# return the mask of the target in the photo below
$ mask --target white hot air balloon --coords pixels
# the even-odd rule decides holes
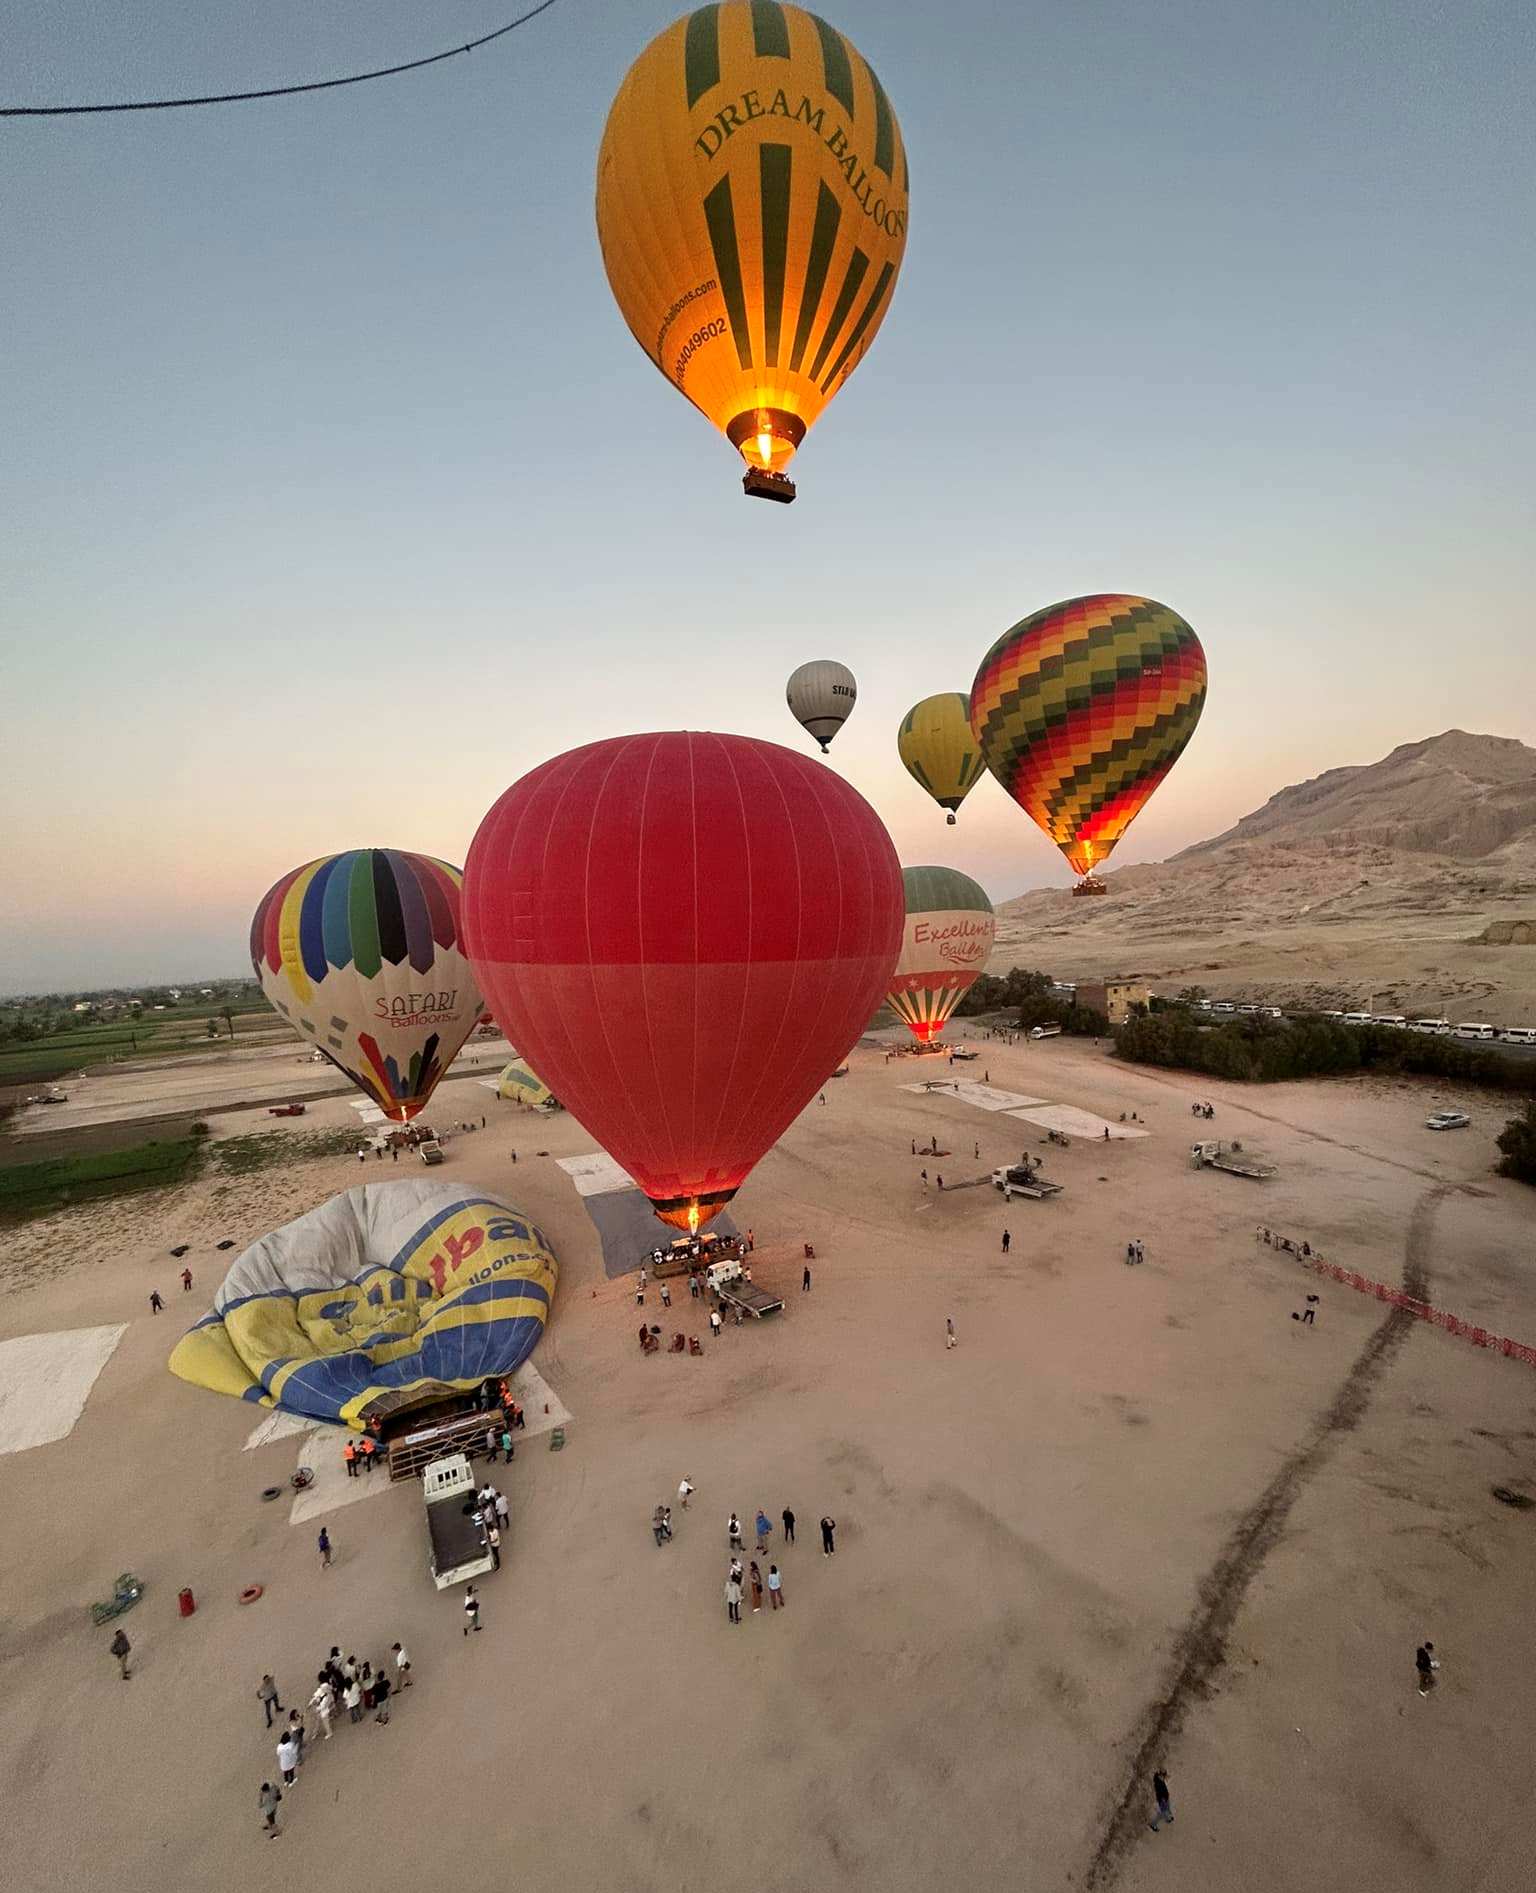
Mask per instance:
[[[856,680],[847,667],[833,660],[813,660],[799,666],[790,676],[786,689],[786,700],[793,717],[819,742],[822,754],[828,753],[828,746],[854,709],[857,696]]]

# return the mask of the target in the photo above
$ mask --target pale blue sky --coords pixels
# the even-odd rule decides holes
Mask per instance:
[[[1029,609],[1089,589],[1146,591],[1185,614],[1207,646],[1212,696],[1194,745],[1115,858],[1153,858],[1222,827],[1284,784],[1455,725],[1536,740],[1530,365],[1536,268],[1533,10],[1418,0],[1111,0],[1074,6],[839,0],[825,9],[875,65],[900,117],[913,166],[909,251],[881,338],[800,453],[795,507],[745,502],[733,453],[645,361],[611,303],[592,226],[594,151],[625,66],[677,10],[665,0],[568,0],[499,45],[400,80],[289,101],[107,119],[0,122],[0,325],[5,373],[0,490],[0,625],[7,723],[0,988],[238,968],[250,907],[284,868],[329,849],[384,842],[461,859],[483,810],[525,767],[582,739],[687,724],[803,742],[781,701],[786,672],[809,655],[848,661],[862,694],[831,759],[882,810],[905,861],[952,860],[1000,898],[1069,876],[1055,851],[987,780],[950,830],[895,761],[894,725],[917,696],[967,685],[989,641]],[[402,59],[484,32],[510,15],[486,0],[343,8],[185,0],[131,13],[71,0],[12,0],[2,90],[16,103],[261,85]]]

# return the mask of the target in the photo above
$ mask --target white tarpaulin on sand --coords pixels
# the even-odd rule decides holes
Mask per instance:
[[[571,1178],[582,1197],[638,1188],[634,1181],[610,1155],[599,1150],[581,1156],[557,1160],[558,1164]]]
[[[950,1097],[990,1112],[995,1112],[1043,1103],[1040,1099],[991,1087],[978,1082],[941,1078],[937,1075],[926,1083],[906,1083],[901,1087],[908,1092],[943,1097]]]
[[[1111,1123],[1100,1117],[1072,1106],[1044,1104],[1037,1107],[1010,1111],[1008,1115],[1067,1135],[1104,1141],[1106,1130],[1111,1141],[1142,1138],[1150,1133],[1139,1125]]]
[[[19,1337],[0,1343],[0,1455],[22,1451],[67,1437],[78,1420],[95,1381],[111,1357],[126,1329],[125,1323]]]

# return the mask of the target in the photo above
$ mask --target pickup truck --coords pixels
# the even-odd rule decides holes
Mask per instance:
[[[306,1105],[302,1103],[291,1103],[275,1107],[269,1107],[269,1115],[276,1117],[296,1117],[306,1114]]]
[[[739,1258],[730,1258],[710,1265],[706,1273],[707,1288],[715,1294],[722,1307],[736,1308],[758,1319],[775,1312],[782,1312],[784,1304],[781,1298],[751,1282],[746,1264]]]
[[[429,1138],[422,1141],[419,1146],[419,1154],[424,1164],[430,1166],[441,1164],[446,1158],[441,1142],[434,1138]]]
[[[431,1462],[421,1472],[430,1543],[430,1570],[437,1589],[442,1590],[491,1571],[495,1565],[478,1517],[474,1479],[468,1458],[460,1452]]]
[[[1044,1180],[1033,1166],[1019,1165],[996,1169],[992,1173],[992,1184],[1010,1201],[1016,1194],[1036,1200],[1044,1200],[1061,1192],[1064,1186]]]

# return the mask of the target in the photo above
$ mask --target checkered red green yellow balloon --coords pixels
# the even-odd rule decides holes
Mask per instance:
[[[1097,594],[1055,604],[1028,616],[998,639],[982,661],[971,690],[971,726],[989,771],[1062,851],[1075,872],[1085,876],[1104,861],[1187,745],[1203,709],[1208,681],[1204,653],[1194,630],[1172,609],[1142,596]]]

